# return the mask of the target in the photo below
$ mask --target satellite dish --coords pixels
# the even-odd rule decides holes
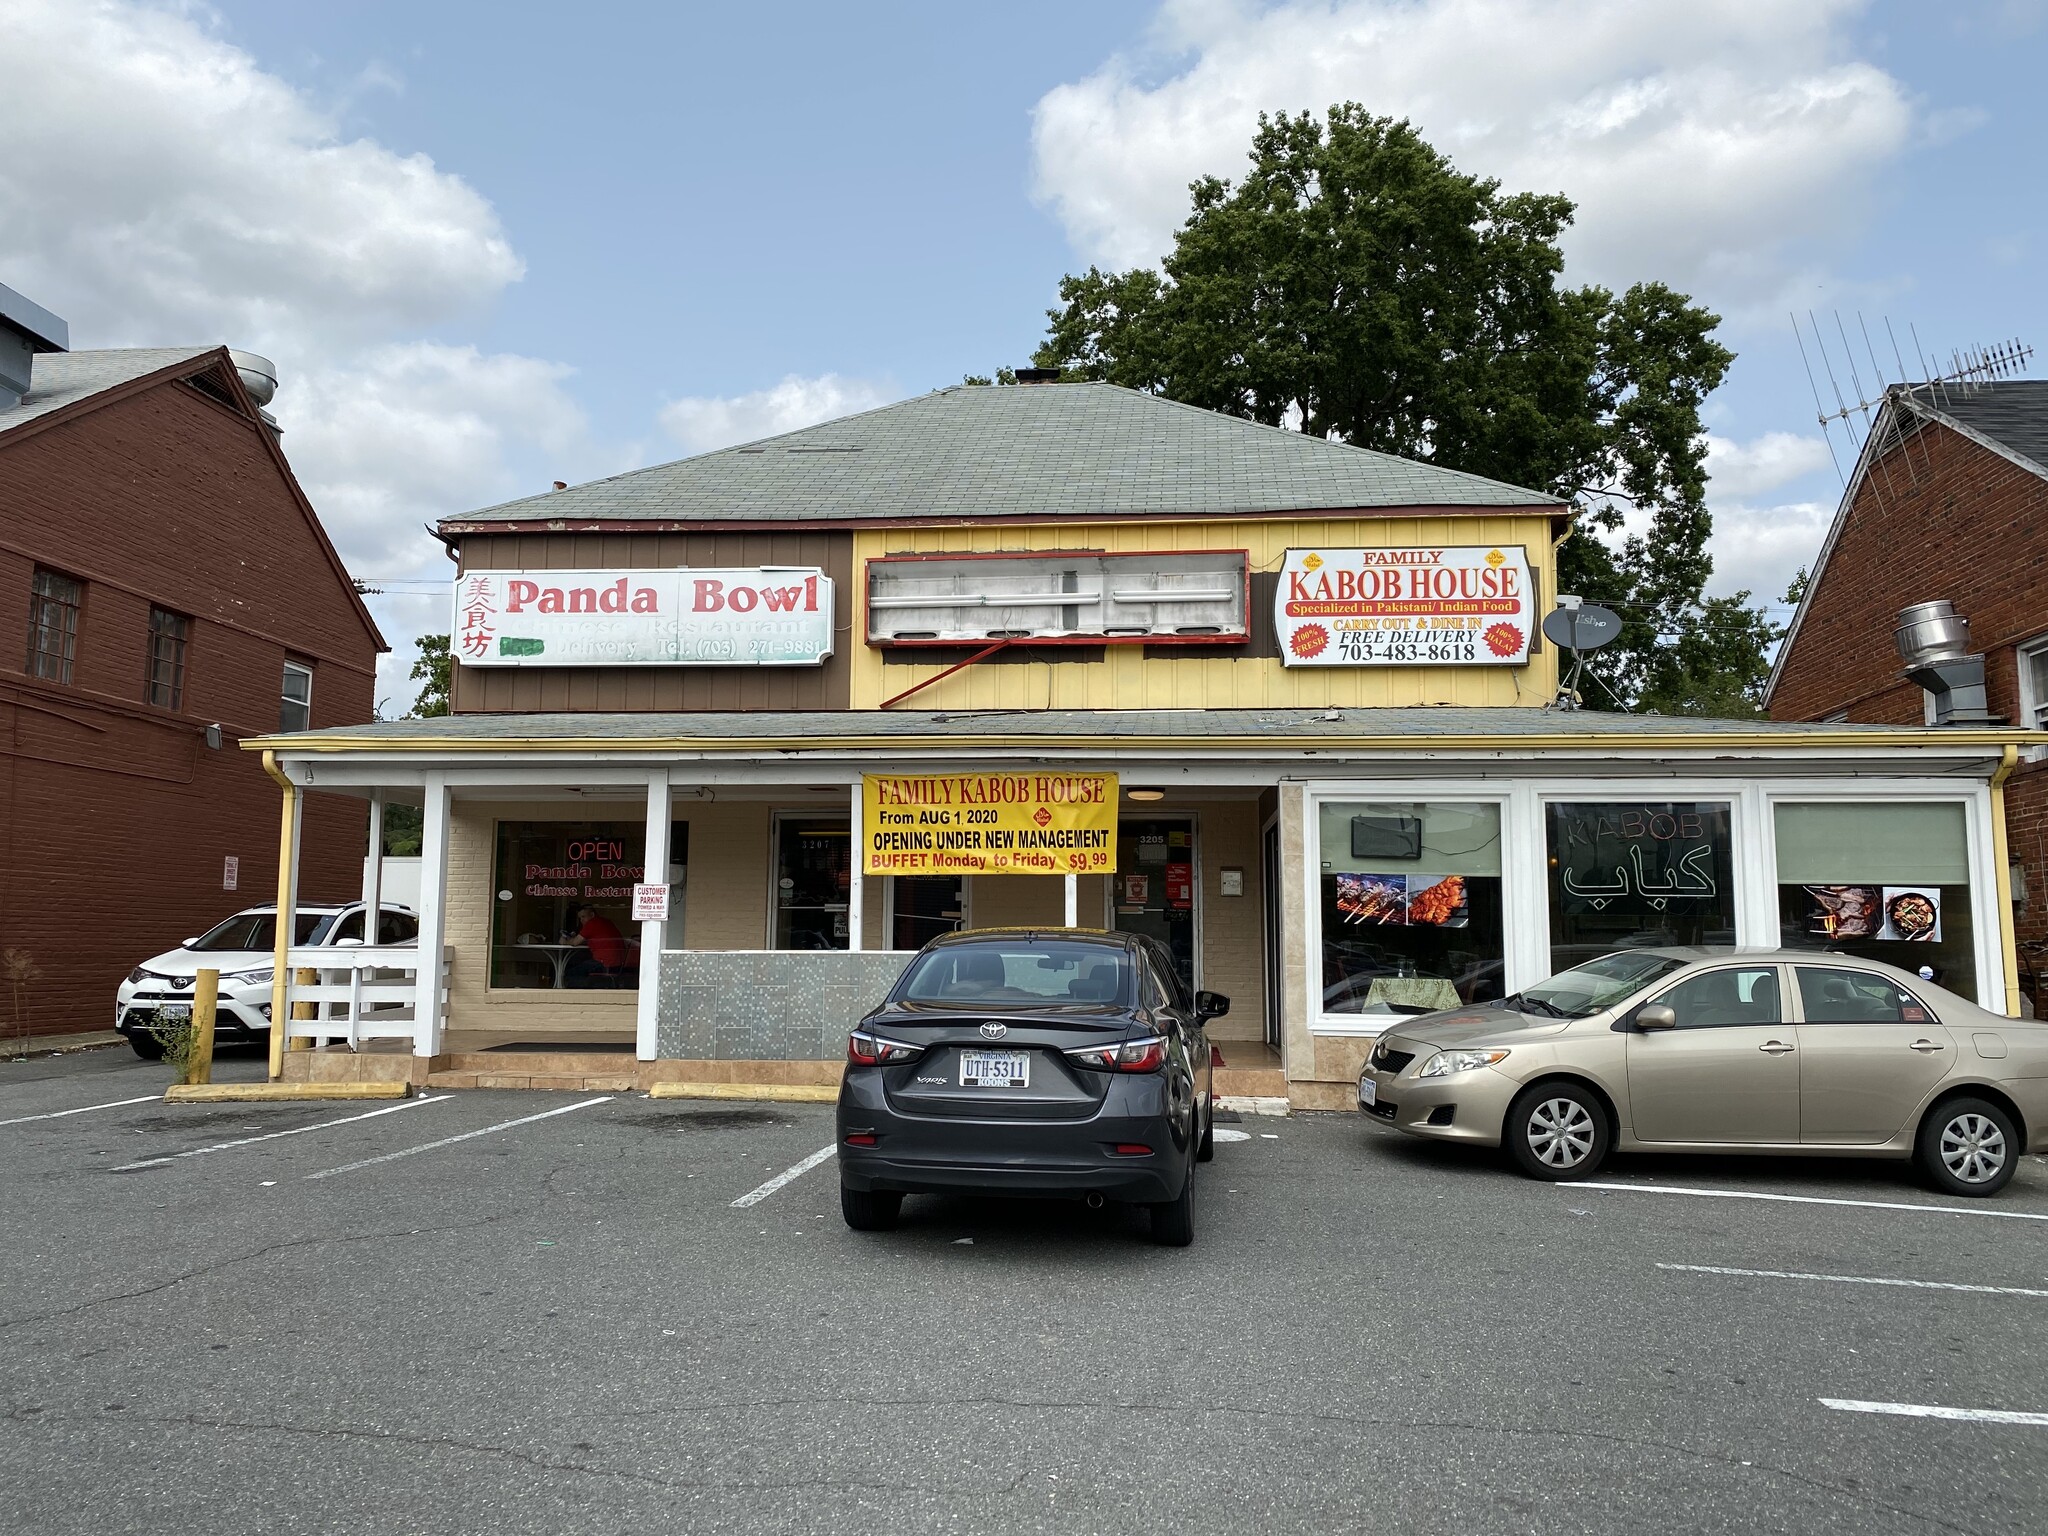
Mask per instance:
[[[1541,625],[1543,635],[1559,646],[1581,653],[1596,650],[1619,638],[1623,622],[1614,612],[1601,606],[1588,604],[1573,608],[1558,608],[1546,615]]]

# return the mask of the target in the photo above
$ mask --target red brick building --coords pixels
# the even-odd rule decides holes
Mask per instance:
[[[1927,694],[1907,677],[1890,638],[1898,613],[1911,604],[1945,598],[1969,621],[1969,650],[1982,654],[1990,714],[2033,730],[2048,730],[2048,382],[2024,380],[1967,385],[1896,387],[1888,394],[1816,563],[1767,690],[1768,713],[1778,720],[1918,724],[1931,720]],[[2042,965],[2042,944],[2048,937],[2048,736],[2042,748],[2024,751],[2004,786],[2023,988],[2048,1004],[2024,973]]]
[[[262,406],[272,382],[223,347],[64,352],[62,323],[0,287],[0,872],[0,948],[36,969],[16,1018],[13,987],[0,983],[5,1036],[109,1029],[117,986],[130,967],[240,908],[276,898],[278,789],[239,739],[276,730],[371,720],[375,665],[384,643],[293,475]],[[343,899],[360,892],[366,820],[361,806],[331,797],[306,808],[302,899]]]

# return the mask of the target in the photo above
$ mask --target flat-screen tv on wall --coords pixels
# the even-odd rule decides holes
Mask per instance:
[[[1351,818],[1350,829],[1351,856],[1363,860],[1419,860],[1422,848],[1422,824],[1419,817],[1404,815],[1361,815]]]

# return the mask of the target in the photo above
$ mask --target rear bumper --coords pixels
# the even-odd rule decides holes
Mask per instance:
[[[848,1073],[839,1097],[837,1150],[842,1182],[853,1190],[910,1193],[983,1193],[1019,1196],[1078,1197],[1093,1194],[1120,1201],[1155,1204],[1178,1197],[1189,1171],[1193,1146],[1165,1112],[1158,1078],[1117,1082],[1098,1113],[1084,1120],[998,1120],[900,1115],[889,1108],[875,1073]],[[876,1136],[875,1146],[849,1146],[845,1138],[852,1130]],[[1111,1150],[1117,1144],[1148,1146],[1149,1155],[1123,1155]]]

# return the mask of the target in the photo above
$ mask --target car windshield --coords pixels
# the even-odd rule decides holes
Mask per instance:
[[[270,952],[275,949],[276,927],[274,914],[265,912],[244,912],[229,918],[187,946],[190,950],[203,952],[248,951]],[[318,943],[334,919],[334,913],[302,912],[297,913],[294,925],[295,943],[301,945]]]
[[[913,963],[895,993],[898,1002],[970,1005],[1098,1005],[1130,1002],[1132,964],[1126,951],[1099,945],[1021,939],[946,945],[926,952]]]
[[[1621,952],[1600,958],[1559,973],[1505,1000],[1503,1006],[1520,1011],[1561,1018],[1581,1018],[1599,1012],[1657,979],[1681,967],[1685,962],[1667,956],[1637,952]]]

